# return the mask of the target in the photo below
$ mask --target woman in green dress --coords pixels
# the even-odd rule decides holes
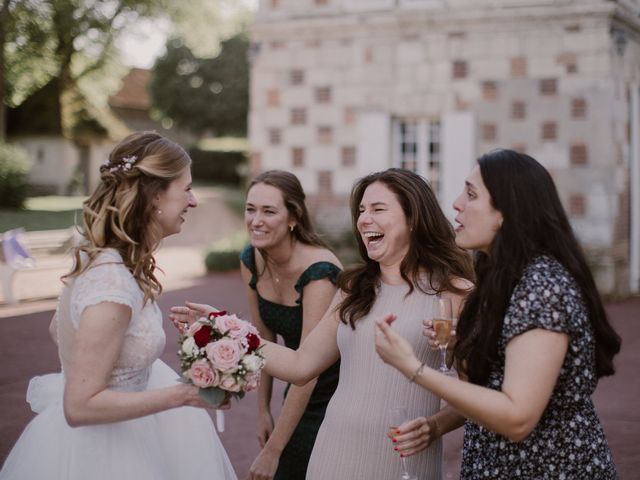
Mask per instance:
[[[305,194],[296,176],[285,171],[271,170],[256,177],[249,186],[246,202],[245,221],[250,241],[241,254],[241,272],[245,283],[253,321],[263,338],[274,341],[279,334],[288,348],[296,349],[325,313],[336,291],[336,278],[341,269],[341,263],[314,231],[305,203]],[[281,413],[275,424],[270,411],[272,378],[263,373],[258,395],[259,408],[258,437],[262,450],[251,466],[249,477],[253,480],[281,479],[286,480],[304,480],[309,458],[328,403],[337,385],[339,366],[338,361],[316,379],[301,387],[288,385]]]

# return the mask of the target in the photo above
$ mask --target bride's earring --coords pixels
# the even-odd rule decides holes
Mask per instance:
[[[162,210],[161,209],[157,209],[157,214],[160,215],[162,214]]]

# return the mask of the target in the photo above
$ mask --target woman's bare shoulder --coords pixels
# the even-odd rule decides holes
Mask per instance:
[[[343,268],[342,264],[336,255],[332,251],[327,248],[309,245],[305,245],[302,250],[302,254],[304,259],[304,264],[311,265],[320,262],[326,262],[331,263],[335,265],[340,268]]]

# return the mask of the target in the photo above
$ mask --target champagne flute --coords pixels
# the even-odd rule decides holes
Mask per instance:
[[[390,412],[391,416],[391,420],[392,428],[396,428],[408,420],[407,408],[404,406],[392,408]],[[402,469],[401,472],[400,480],[417,480],[417,477],[409,473],[406,462],[406,458],[400,456]]]
[[[435,331],[441,356],[441,363],[439,369],[440,372],[446,374],[452,374],[452,372],[447,365],[447,348],[452,335],[453,325],[453,313],[451,299],[443,297],[438,297],[438,311],[437,316],[432,319],[433,330]]]

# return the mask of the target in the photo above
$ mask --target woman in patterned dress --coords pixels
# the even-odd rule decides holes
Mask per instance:
[[[456,243],[464,248],[476,250],[477,289],[469,295],[457,327],[458,341],[454,349],[455,362],[467,381],[446,377],[422,364],[414,355],[410,346],[392,327],[394,316],[390,315],[379,321],[375,347],[383,360],[445,400],[466,417],[461,478],[528,479],[614,479],[618,477],[608,445],[591,399],[599,378],[614,373],[613,358],[620,348],[620,338],[610,325],[591,274],[565,213],[550,175],[539,163],[529,156],[508,150],[497,150],[483,156],[466,180],[464,191],[453,204],[457,214]]]

